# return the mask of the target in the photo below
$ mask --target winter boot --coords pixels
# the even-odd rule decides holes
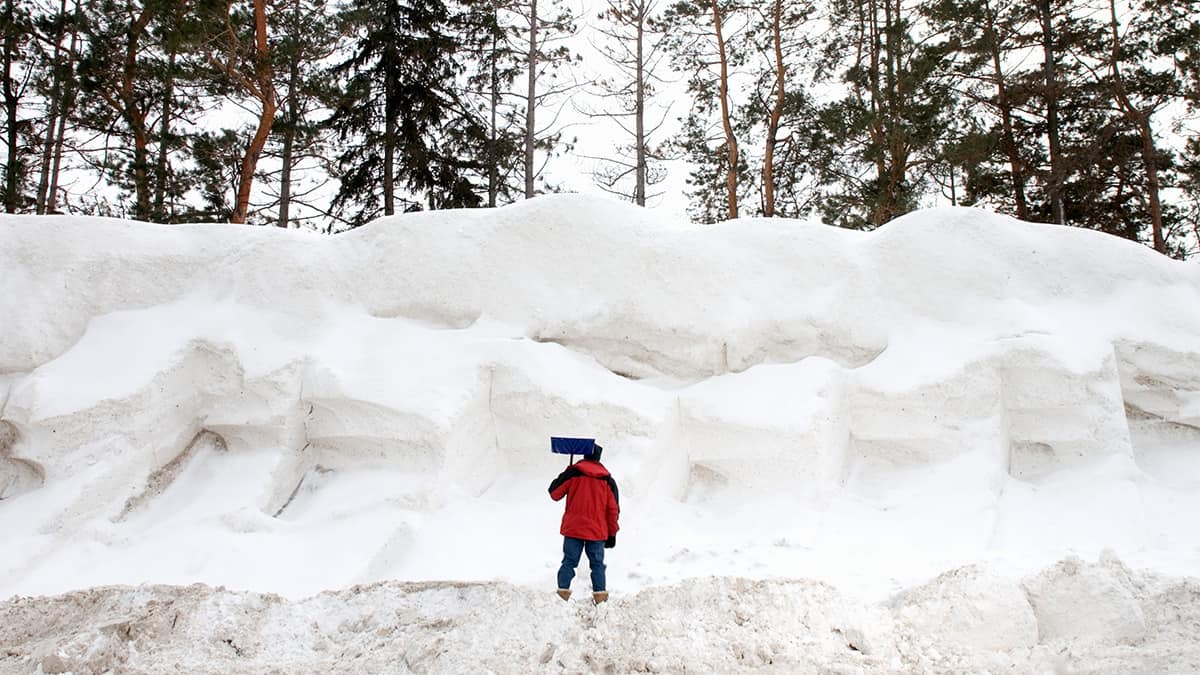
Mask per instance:
[[[608,601],[608,591],[597,591],[593,593],[593,598],[594,604],[599,604]]]
[[[557,589],[557,594],[561,599],[565,601],[569,600],[571,593],[571,589]]]

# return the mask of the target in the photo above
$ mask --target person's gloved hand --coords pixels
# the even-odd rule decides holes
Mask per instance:
[[[616,539],[614,534],[608,538],[605,542],[605,548],[614,548],[616,544]]]

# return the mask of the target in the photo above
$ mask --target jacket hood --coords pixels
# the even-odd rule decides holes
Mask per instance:
[[[599,462],[594,460],[584,459],[572,465],[582,473],[593,478],[603,478],[610,475],[607,469]]]

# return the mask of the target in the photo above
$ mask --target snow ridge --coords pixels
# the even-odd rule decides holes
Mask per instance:
[[[495,210],[405,214],[335,237],[235,226],[164,226],[80,217],[0,217],[0,478],[0,596],[61,594],[53,603],[111,603],[121,625],[145,596],[210,613],[212,626],[237,616],[315,607],[322,590],[341,589],[329,603],[353,605],[355,596],[442,594],[409,669],[451,670],[436,640],[472,602],[558,612],[545,634],[586,634],[641,645],[666,615],[670,653],[648,642],[614,669],[805,665],[803,652],[879,669],[978,670],[950,660],[961,642],[1035,669],[1052,669],[1050,653],[1086,625],[1117,663],[1153,663],[1154,632],[1182,630],[1191,615],[1162,599],[1150,575],[1190,598],[1200,553],[1200,269],[1101,233],[1019,222],[972,209],[923,210],[867,234],[796,221],[746,220],[705,227],[659,221],[651,212],[605,200],[561,194]],[[546,605],[540,589],[554,579],[558,509],[543,492],[563,464],[546,450],[549,435],[602,437],[608,465],[622,484],[623,529],[609,575],[624,617],[646,623],[592,630],[604,613]],[[688,610],[742,595],[785,630],[731,643],[692,662]],[[539,634],[510,636],[531,668],[594,670],[595,644],[546,648]],[[268,661],[293,658],[231,634],[202,656],[260,650]],[[86,636],[120,660],[128,642],[109,622]],[[358,639],[342,636],[328,662],[315,646],[302,659],[345,664]],[[147,583],[176,587],[79,591],[90,587]],[[60,658],[90,664],[82,641]],[[418,591],[395,581],[443,583]],[[20,658],[49,656],[39,645]],[[198,581],[239,591],[185,586]],[[371,623],[366,609],[347,620]]]
[[[1091,564],[1068,558],[1018,583],[975,566],[955,569],[878,605],[856,600],[823,583],[806,580],[755,580],[733,577],[700,578],[653,588],[595,607],[583,599],[564,603],[552,594],[501,583],[377,583],[290,601],[275,595],[192,586],[102,587],[49,598],[16,598],[0,604],[0,670],[63,672],[156,671],[173,664],[193,672],[616,672],[845,672],[1189,672],[1200,668],[1200,635],[1186,627],[1200,619],[1200,582],[1135,574],[1112,558]]]

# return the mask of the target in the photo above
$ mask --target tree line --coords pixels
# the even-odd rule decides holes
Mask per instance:
[[[709,221],[742,215],[800,215],[816,210],[831,224],[869,229],[930,202],[985,206],[1026,220],[1082,226],[1137,240],[1178,257],[1194,254],[1200,238],[1200,141],[1196,113],[1200,103],[1200,1],[1182,0],[690,0],[673,4],[664,15],[677,68],[687,73],[695,104],[685,123],[683,147],[692,161],[693,215]]]
[[[572,58],[561,42],[574,31],[574,17],[551,0],[404,0],[3,0],[4,127],[4,205],[6,212],[83,212],[161,222],[233,222],[343,229],[403,210],[491,206],[536,194],[547,154],[560,148],[562,135],[538,119],[568,92],[556,75]],[[71,187],[63,184],[69,168],[75,171]]]
[[[396,211],[501,205],[557,188],[545,179],[546,162],[574,150],[562,123],[564,108],[581,96],[602,102],[583,112],[608,124],[625,140],[601,157],[598,185],[643,206],[677,160],[686,160],[691,215],[701,221],[817,214],[833,225],[869,229],[927,204],[981,205],[1022,219],[1087,227],[1143,242],[1182,258],[1200,249],[1200,0],[597,0],[584,8],[556,0],[3,0],[4,206],[7,213],[69,211],[165,222],[240,222],[343,230]],[[686,87],[686,109],[671,119],[662,97]],[[597,64],[581,63],[579,40],[594,44]]]

